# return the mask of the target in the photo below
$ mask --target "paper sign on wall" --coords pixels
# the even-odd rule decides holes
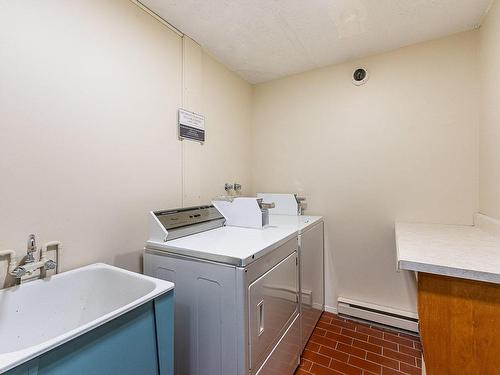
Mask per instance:
[[[183,109],[179,109],[178,117],[179,129],[179,138],[192,140],[200,142],[205,142],[205,120],[204,116]]]

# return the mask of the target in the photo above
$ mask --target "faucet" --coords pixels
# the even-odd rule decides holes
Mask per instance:
[[[37,250],[36,242],[36,238],[34,234],[30,234],[28,238],[27,247],[27,257],[25,261],[25,263],[34,263],[35,261],[34,254]]]
[[[298,216],[303,215],[304,211],[307,206],[306,199],[305,197],[300,197],[296,195],[298,194],[294,194],[297,204]]]
[[[38,261],[35,260],[34,253],[37,251],[36,238],[34,234],[30,234],[27,243],[27,255],[23,265],[18,262],[15,252],[11,250],[0,252],[0,255],[10,255],[9,268],[9,274],[14,277],[20,282],[23,276],[30,275],[40,269],[40,278],[44,278],[46,275],[46,271],[56,269],[56,273],[58,272],[57,263],[51,259],[47,259],[47,249],[56,245],[57,259],[61,248],[61,242],[55,241],[44,244],[40,250],[40,256]]]

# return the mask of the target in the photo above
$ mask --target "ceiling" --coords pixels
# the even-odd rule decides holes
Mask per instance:
[[[312,69],[398,48],[404,46],[471,29],[477,27],[490,6],[492,0],[140,0],[145,6],[203,46],[207,51],[232,70],[251,83],[259,83]]]

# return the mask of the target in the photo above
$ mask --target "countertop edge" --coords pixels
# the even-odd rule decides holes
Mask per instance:
[[[403,270],[433,274],[443,276],[454,277],[464,279],[491,283],[500,284],[500,275],[486,272],[476,271],[436,265],[411,261],[402,260],[398,260],[398,269]]]

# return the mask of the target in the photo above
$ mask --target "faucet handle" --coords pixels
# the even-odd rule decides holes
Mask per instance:
[[[21,267],[16,267],[11,273],[12,276],[18,279],[22,278],[24,276],[28,273],[25,268]]]
[[[52,260],[47,260],[44,265],[44,269],[47,271],[48,270],[54,270],[56,268],[57,264],[56,262]]]

